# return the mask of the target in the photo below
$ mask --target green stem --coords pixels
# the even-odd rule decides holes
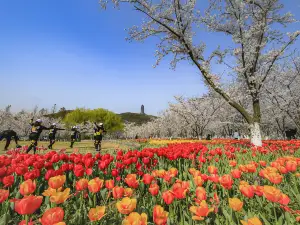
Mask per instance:
[[[275,221],[277,222],[277,217],[276,210],[276,206],[274,202],[273,205],[273,209],[275,217]]]
[[[25,215],[25,217],[26,225],[28,225],[29,217],[29,215]]]

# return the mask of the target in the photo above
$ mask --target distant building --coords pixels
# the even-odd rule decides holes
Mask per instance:
[[[145,115],[144,106],[145,105],[141,105],[141,114]]]

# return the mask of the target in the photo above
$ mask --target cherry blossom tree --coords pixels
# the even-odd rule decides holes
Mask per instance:
[[[129,40],[143,41],[151,37],[158,37],[158,49],[156,55],[158,59],[156,65],[166,56],[173,55],[171,65],[174,69],[179,61],[188,60],[198,69],[204,79],[205,83],[217,93],[243,116],[249,125],[251,133],[251,142],[258,147],[262,144],[260,127],[261,119],[261,107],[260,94],[265,82],[277,63],[283,56],[287,50],[295,41],[299,35],[300,31],[284,35],[277,25],[287,26],[295,21],[290,13],[282,13],[284,7],[279,0],[209,0],[209,6],[202,14],[200,5],[194,0],[185,1],[175,0],[162,0],[158,1],[146,0],[111,0],[117,7],[122,3],[131,4],[135,10],[145,16],[140,26],[134,26],[129,29]],[[230,68],[230,72],[245,86],[241,93],[250,97],[251,109],[244,108],[234,97],[229,95],[220,83],[220,77],[212,72],[212,68],[216,60]],[[232,41],[231,45],[221,46],[210,53],[205,52],[207,43],[201,42],[201,31],[204,27],[209,32],[221,33],[228,36]],[[104,9],[108,5],[108,0],[99,0]]]
[[[272,74],[265,88],[266,97],[265,98],[272,105],[274,113],[276,111],[279,118],[277,118],[282,120],[281,127],[280,129],[284,132],[285,128],[293,126],[297,128],[298,131],[300,131],[300,93],[299,89],[300,85],[300,57],[291,57],[287,62],[279,66],[276,72]]]

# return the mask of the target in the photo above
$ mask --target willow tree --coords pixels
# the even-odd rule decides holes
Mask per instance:
[[[260,93],[263,85],[277,63],[283,57],[289,46],[293,44],[300,33],[299,31],[285,35],[278,25],[285,27],[296,21],[290,13],[282,13],[284,6],[277,0],[210,0],[208,8],[200,12],[201,1],[196,4],[196,0],[110,0],[117,8],[122,3],[131,5],[135,10],[143,15],[141,26],[134,26],[128,30],[129,34],[128,40],[142,41],[154,36],[158,37],[158,41],[156,53],[157,59],[156,65],[166,56],[173,55],[171,65],[174,69],[178,62],[184,60],[190,61],[200,72],[206,84],[221,96],[244,117],[248,124],[251,132],[251,142],[258,146],[262,144],[260,131],[261,113]],[[231,74],[235,74],[237,81],[244,83],[243,95],[248,95],[251,102],[251,107],[247,108],[242,105],[232,96],[227,93],[219,81],[218,76],[212,73],[211,68],[214,64],[215,60],[231,67]],[[204,27],[209,32],[216,32],[228,35],[232,42],[228,44],[220,39],[219,47],[209,53],[205,52],[207,43],[201,42],[201,33]],[[100,0],[100,3],[104,9],[110,1]]]
[[[92,109],[87,109],[77,108],[77,109],[68,114],[67,115],[64,119],[63,122],[69,127],[72,125],[80,124],[97,123],[104,123],[104,125],[105,129],[109,132],[114,132],[123,130],[124,126],[122,120],[119,116],[112,112],[108,110],[100,108],[91,110]],[[94,124],[89,124],[92,125]]]

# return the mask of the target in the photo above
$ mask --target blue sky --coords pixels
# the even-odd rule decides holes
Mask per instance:
[[[54,103],[59,108],[64,106],[69,109],[77,107],[98,108],[105,108],[118,113],[125,112],[139,112],[141,103],[145,105],[145,111],[149,114],[156,114],[167,107],[174,95],[196,96],[206,92],[198,72],[190,65],[182,63],[177,67],[176,71],[170,70],[168,60],[164,60],[155,70],[152,66],[155,62],[155,40],[149,40],[144,43],[131,43],[124,41],[127,34],[124,29],[140,22],[142,16],[128,7],[122,7],[120,11],[111,9],[105,11],[101,10],[97,0],[63,0],[59,1],[47,0],[30,0],[26,1],[16,0],[1,0],[0,5],[0,25],[1,29],[0,42],[0,74],[1,80],[0,97],[0,109],[11,103],[14,112],[21,109],[31,109],[35,106],[50,108]],[[296,14],[296,18],[300,20],[300,0],[284,0],[287,10]],[[203,38],[212,47],[217,46],[224,39],[217,35],[207,34]],[[291,28],[300,29],[299,23]],[[296,45],[300,48],[299,40]],[[215,69],[221,71],[222,67]]]

